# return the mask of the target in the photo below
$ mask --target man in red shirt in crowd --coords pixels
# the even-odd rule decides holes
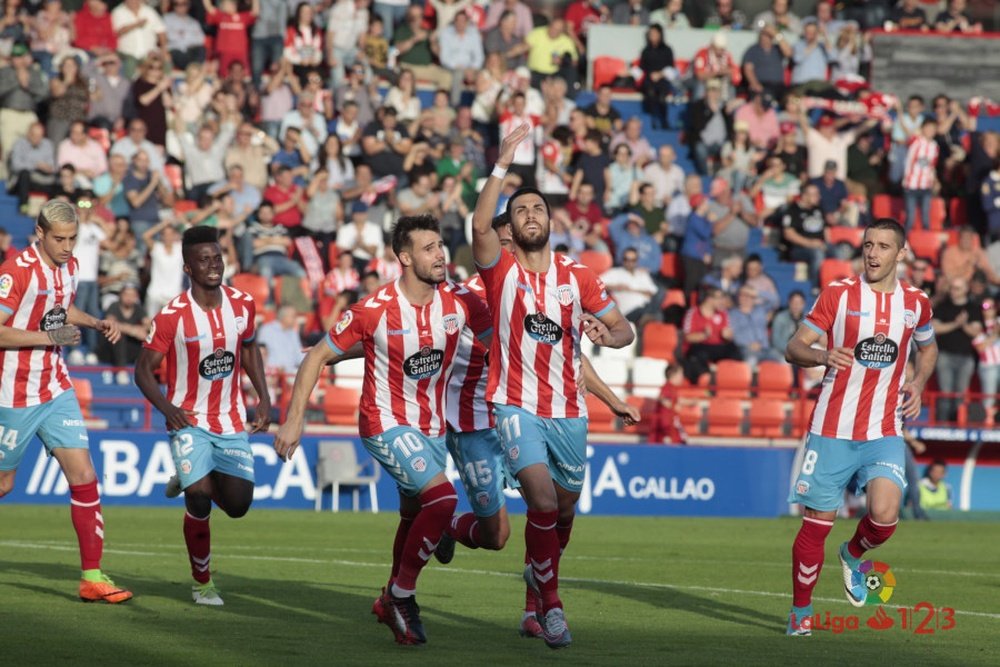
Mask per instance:
[[[86,4],[77,12],[74,18],[75,24],[75,38],[72,45],[97,56],[103,56],[116,51],[118,45],[117,36],[113,27],[107,4],[104,0],[87,0]]]
[[[700,375],[709,370],[709,364],[724,359],[741,359],[739,351],[733,342],[733,334],[725,307],[726,296],[722,290],[712,286],[702,286],[698,307],[687,310],[683,323],[685,354],[684,366],[686,376],[692,383],[696,383]]]
[[[292,236],[298,236],[301,232],[302,216],[306,209],[307,203],[303,188],[295,184],[292,170],[283,164],[276,169],[275,183],[267,187],[263,194],[263,199],[274,203],[274,220],[276,224],[286,227]]]

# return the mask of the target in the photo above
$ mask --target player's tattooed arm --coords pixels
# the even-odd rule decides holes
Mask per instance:
[[[74,325],[68,324],[63,326],[46,332],[52,345],[61,346],[68,346],[77,345],[81,339],[81,333],[78,327]]]
[[[347,357],[333,348],[328,342],[328,337],[310,349],[297,371],[285,419],[275,437],[274,446],[276,453],[284,460],[289,460],[298,448],[304,426],[305,412],[309,397],[315,387],[324,366],[338,362]]]
[[[11,349],[46,346],[51,345],[52,341],[47,332],[41,331],[29,331],[17,328],[10,327],[5,325],[10,316],[6,311],[0,310],[0,349]]]
[[[609,407],[617,416],[621,418],[626,426],[636,425],[640,420],[641,416],[637,407],[628,405],[617,396],[596,372],[586,355],[581,355],[583,374],[583,379],[586,389]]]

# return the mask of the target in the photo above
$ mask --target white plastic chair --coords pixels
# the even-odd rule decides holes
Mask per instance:
[[[320,441],[318,445],[318,457],[316,487],[315,510],[320,512],[322,503],[322,491],[328,486],[332,486],[332,512],[339,512],[339,495],[341,486],[352,487],[353,511],[358,512],[360,502],[359,493],[361,488],[367,485],[372,513],[378,513],[377,483],[381,474],[381,467],[373,461],[374,469],[372,474],[362,474],[366,467],[358,463],[355,445],[348,441]]]

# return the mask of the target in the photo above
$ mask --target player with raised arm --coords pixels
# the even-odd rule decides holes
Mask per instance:
[[[167,497],[184,492],[186,510],[182,526],[193,578],[192,597],[196,604],[220,606],[224,603],[210,573],[211,548],[210,517],[213,502],[231,518],[244,517],[252,504],[254,488],[253,456],[245,423],[246,412],[240,378],[245,370],[259,398],[250,433],[265,431],[270,423],[270,404],[261,354],[255,338],[255,303],[250,295],[222,284],[224,262],[216,228],[197,226],[185,231],[182,241],[183,270],[190,280],[190,289],[174,298],[156,315],[136,365],[135,382],[146,397],[164,416],[177,473]],[[166,395],[162,392],[154,374],[166,358]]]
[[[789,499],[803,507],[803,521],[792,549],[793,601],[787,627],[788,635],[809,636],[812,628],[811,596],[824,561],[824,546],[849,483],[855,477],[858,489],[866,489],[868,513],[859,522],[853,537],[839,548],[845,594],[852,606],[864,606],[868,590],[859,568],[864,553],[885,543],[896,529],[901,501],[906,488],[903,419],[913,419],[920,414],[922,391],[935,366],[938,351],[933,332],[931,303],[924,292],[897,279],[897,264],[905,259],[905,232],[896,220],[880,218],[866,228],[863,241],[864,274],[828,284],[786,348],[786,360],[801,367],[827,366],[820,395],[810,421],[801,468]],[[908,383],[903,379],[912,340],[916,345],[916,373]],[[813,347],[824,333],[828,339],[826,350]]]
[[[488,348],[467,331],[462,337],[448,386],[447,405],[448,434],[447,443],[473,511],[454,516],[434,555],[443,564],[451,561],[456,541],[469,548],[502,549],[509,537],[510,529],[503,492],[505,485],[511,481],[505,471],[504,454],[486,398]],[[583,357],[583,373],[587,390],[593,393],[628,425],[638,423],[640,416],[638,409],[625,403],[598,377],[587,359]],[[528,588],[520,632],[524,637],[540,637],[544,634],[536,616],[535,594]],[[498,235],[502,247],[509,250],[512,244],[509,218],[502,214],[495,217],[492,224]],[[485,288],[480,275],[474,275],[462,284],[482,300],[486,298]]]
[[[529,562],[524,574],[527,584],[538,593],[538,616],[547,646],[557,648],[569,645],[571,638],[558,592],[559,553],[569,541],[576,502],[582,489],[586,460],[587,410],[581,386],[580,336],[585,334],[597,345],[623,347],[633,341],[635,334],[596,275],[588,268],[550,249],[550,210],[545,198],[534,188],[520,188],[508,199],[507,212],[511,222],[513,252],[504,250],[491,223],[506,173],[518,146],[532,129],[522,124],[503,139],[496,165],[479,196],[473,218],[473,249],[496,330],[491,347],[487,398],[494,406],[497,427],[510,472],[516,476],[528,506],[525,539]]]
[[[75,207],[63,201],[50,201],[41,208],[35,230],[38,241],[0,265],[0,499],[12,490],[16,471],[36,433],[51,456],[57,460],[69,485],[72,522],[77,533],[82,571],[78,594],[83,601],[117,603],[131,599],[132,593],[114,584],[100,569],[105,532],[97,481],[89,449],[89,440],[78,401],[61,354],[62,347],[80,343],[80,326],[98,330],[113,344],[121,337],[116,322],[94,318],[73,306],[78,282],[78,261],[72,256],[80,228]]]
[[[285,422],[280,428],[273,444],[278,454],[286,460],[294,454],[301,438],[306,404],[323,367],[349,357],[351,348],[361,342],[364,351],[365,371],[360,409],[359,431],[366,449],[396,481],[400,495],[400,519],[393,547],[393,564],[389,583],[372,608],[379,622],[387,625],[400,645],[427,642],[415,597],[417,578],[435,550],[454,513],[458,495],[445,475],[446,450],[445,390],[462,334],[468,327],[479,340],[488,340],[491,333],[489,314],[482,302],[463,287],[446,282],[445,258],[438,223],[432,216],[400,217],[392,232],[392,247],[402,266],[402,276],[347,311],[322,342],[311,349],[298,370]]]

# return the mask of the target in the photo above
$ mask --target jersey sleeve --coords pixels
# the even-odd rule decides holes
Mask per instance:
[[[515,261],[513,255],[507,250],[501,248],[497,257],[490,265],[477,265],[479,274],[482,278],[485,288],[487,300],[491,308],[496,308],[498,305],[498,299],[504,276]]]
[[[596,317],[600,318],[609,313],[616,307],[616,303],[609,293],[601,279],[589,269],[577,273],[583,309],[591,313]]]
[[[920,346],[925,346],[930,344],[935,341],[935,336],[932,324],[933,312],[930,300],[925,294],[921,294],[919,300],[920,308],[920,312],[913,335],[913,340]]]
[[[244,302],[245,316],[247,319],[246,327],[241,340],[242,344],[248,344],[254,341],[257,335],[256,326],[256,304],[251,298]]]
[[[467,325],[478,339],[482,340],[487,338],[492,335],[493,329],[491,315],[489,308],[483,299],[466,289],[463,289],[457,296],[463,303],[467,312]]]
[[[832,331],[835,318],[841,290],[834,288],[823,289],[809,314],[804,318],[803,323],[818,334],[823,335]]]
[[[176,331],[178,317],[160,311],[154,318],[151,324],[150,329],[144,342],[143,347],[162,354],[166,354],[172,346]]]
[[[0,267],[0,311],[9,315],[13,315],[20,304],[23,293],[26,278],[23,272],[16,269],[13,262],[8,262]]]
[[[328,333],[325,339],[326,344],[338,355],[342,355],[357,343],[364,339],[367,326],[367,319],[364,302],[359,302],[346,311],[340,319]]]

